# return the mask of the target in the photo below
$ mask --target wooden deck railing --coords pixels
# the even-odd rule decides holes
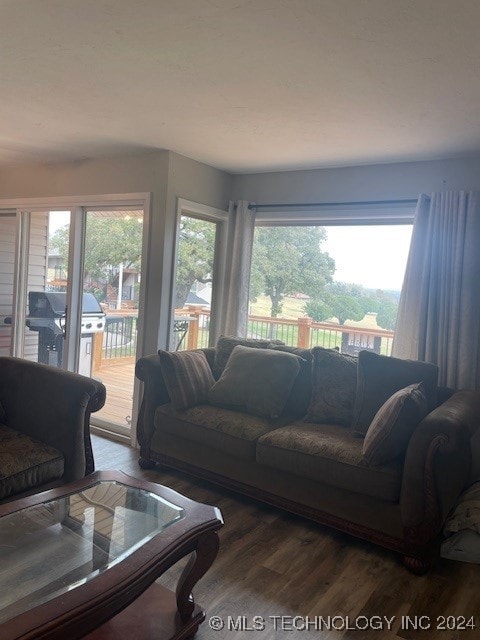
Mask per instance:
[[[386,355],[391,355],[394,332],[387,330],[337,324],[333,323],[322,323],[314,322],[310,317],[302,317],[295,319],[275,318],[253,315],[249,315],[247,335],[253,338],[265,338],[282,340],[285,344],[302,348],[310,348],[314,346],[321,346],[327,348],[339,348],[342,352],[355,354],[362,349],[368,349]],[[177,318],[184,317],[188,318],[188,329],[179,349],[182,350],[208,346],[208,340],[210,312],[203,307],[190,307],[176,310],[175,314]]]
[[[276,318],[254,315],[249,315],[247,337],[277,339],[288,345],[303,348],[318,346],[329,348],[338,348],[344,353],[356,354],[362,349],[368,349],[386,355],[391,355],[394,332],[391,331],[330,323],[317,323],[307,316],[294,319]],[[94,341],[93,370],[98,370],[102,365],[134,361],[136,347],[137,327],[137,311],[122,311],[109,314],[105,333],[95,334]],[[175,310],[175,324],[178,330],[174,332],[175,343],[172,348],[180,350],[187,350],[208,346],[209,338],[210,311],[200,305]]]

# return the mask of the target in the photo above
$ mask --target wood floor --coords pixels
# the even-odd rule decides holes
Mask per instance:
[[[316,638],[321,640],[347,638],[364,639],[419,638],[427,640],[474,640],[480,638],[480,566],[441,560],[427,576],[417,577],[407,572],[392,553],[302,519],[240,497],[228,491],[174,472],[142,471],[137,464],[137,452],[125,445],[94,437],[96,469],[118,468],[128,474],[164,484],[195,500],[219,506],[226,524],[220,532],[220,552],[214,565],[196,587],[195,598],[206,610],[207,619],[195,637],[199,640],[217,640],[256,637],[262,640]],[[181,568],[176,565],[158,581],[165,586],[173,589]],[[210,616],[218,616],[225,627],[214,631],[207,625]],[[474,629],[460,629],[473,616]],[[392,621],[390,631],[383,616]],[[249,630],[256,626],[265,629]],[[303,629],[309,623],[310,631]],[[416,623],[419,629],[411,628]]]

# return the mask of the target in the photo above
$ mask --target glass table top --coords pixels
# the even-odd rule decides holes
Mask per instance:
[[[125,485],[119,482],[101,481],[81,491],[9,514],[0,519],[0,624],[5,621],[85,583],[122,560],[173,523],[185,517],[184,509],[150,492]]]

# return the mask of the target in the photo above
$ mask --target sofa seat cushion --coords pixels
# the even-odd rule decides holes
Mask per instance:
[[[31,489],[46,483],[55,481],[64,475],[64,458],[62,453],[53,447],[33,439],[27,435],[0,424],[0,499]]]
[[[165,431],[186,440],[199,443],[227,453],[236,457],[255,460],[256,443],[259,437],[278,427],[283,423],[279,420],[273,421],[249,414],[209,405],[198,405],[183,411],[177,411],[170,403],[157,407],[154,422],[157,432]],[[152,448],[156,446],[152,443]]]
[[[363,459],[362,452],[363,442],[354,436],[350,431],[336,425],[331,425],[297,422],[262,435],[257,444],[257,462],[290,473],[329,485],[367,495],[387,501],[395,502],[399,500],[401,484],[401,465],[398,461],[384,466],[371,466]]]

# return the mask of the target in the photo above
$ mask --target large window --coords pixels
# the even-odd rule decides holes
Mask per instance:
[[[400,294],[411,237],[412,224],[393,225],[363,224],[359,225],[311,226],[257,226],[255,233],[250,284],[250,310],[247,334],[252,337],[273,337],[283,340],[286,344],[304,347],[321,346],[329,348],[337,347],[343,352],[355,354],[362,348],[390,355]]]
[[[221,307],[222,291],[226,244],[227,212],[180,199],[177,210],[177,235],[174,284],[172,294],[172,311],[169,349],[173,351],[206,347],[214,343],[217,337]]]

